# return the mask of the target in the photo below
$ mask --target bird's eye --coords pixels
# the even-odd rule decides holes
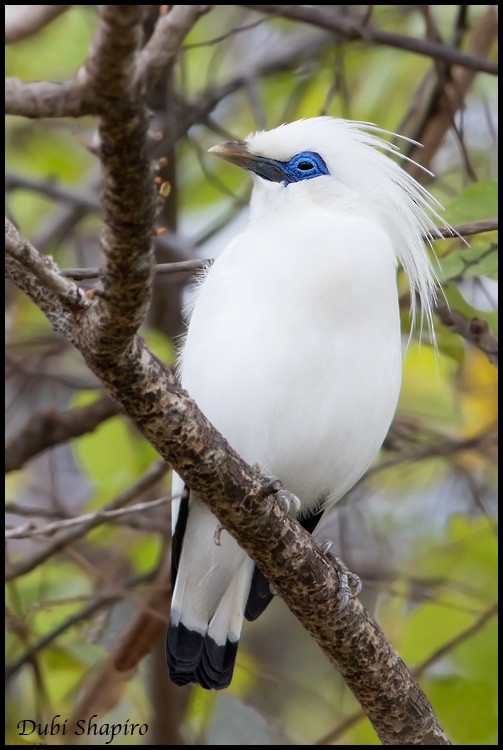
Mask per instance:
[[[308,180],[320,176],[329,174],[328,169],[322,157],[315,152],[309,151],[305,151],[295,155],[290,161],[281,163],[282,169],[286,184]]]

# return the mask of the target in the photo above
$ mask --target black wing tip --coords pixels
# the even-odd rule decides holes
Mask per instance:
[[[267,579],[255,565],[244,615],[248,621],[253,621],[258,618],[267,607],[274,595],[271,591],[270,585]],[[311,535],[323,515],[323,511],[317,511],[299,519],[300,523]]]
[[[227,640],[225,645],[219,645],[210,636],[191,630],[181,623],[176,625],[169,623],[166,641],[166,655],[170,678],[177,686],[184,686],[190,684],[198,684],[206,689],[221,690],[229,686],[232,678],[237,651],[238,642]]]
[[[190,490],[188,486],[184,485],[177,518],[172,540],[171,563],[171,574],[172,588],[174,588],[178,569],[187,522],[188,517]]]
[[[244,613],[245,618],[249,621],[253,621],[258,618],[260,614],[264,611],[273,597],[268,580],[264,576],[259,569],[255,566],[253,573],[250,589]]]

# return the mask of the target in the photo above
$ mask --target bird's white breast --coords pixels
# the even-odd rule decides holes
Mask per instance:
[[[323,498],[336,501],[360,478],[378,451],[390,425],[398,398],[401,374],[401,347],[396,281],[396,264],[391,241],[383,228],[351,201],[337,207],[314,203],[307,207],[299,192],[288,188],[288,201],[281,200],[269,210],[255,212],[246,230],[235,238],[210,269],[198,293],[179,367],[183,384],[212,423],[247,462],[260,464],[264,471],[277,477],[300,498],[303,508],[313,507]]]

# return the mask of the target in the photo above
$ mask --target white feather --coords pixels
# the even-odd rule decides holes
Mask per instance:
[[[246,138],[249,154],[286,162],[299,153],[312,150],[322,157],[330,174],[285,185],[254,175],[248,227],[235,238],[212,265],[198,290],[179,365],[182,383],[211,422],[246,461],[279,478],[301,501],[301,514],[332,505],[352,488],[374,459],[388,431],[397,404],[401,378],[401,338],[396,276],[398,262],[403,265],[411,286],[411,310],[415,313],[415,290],[419,294],[422,313],[430,326],[436,284],[422,235],[436,236],[432,218],[439,219],[434,199],[387,155],[397,147],[381,139],[377,126],[323,117],[293,123]],[[222,531],[220,546],[214,541],[219,522],[196,498],[192,500],[173,603],[174,620],[198,632],[207,632],[219,644],[238,638],[253,565],[227,533]]]

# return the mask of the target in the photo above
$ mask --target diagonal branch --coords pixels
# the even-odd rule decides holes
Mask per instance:
[[[166,75],[169,68],[175,61],[180,48],[180,41],[185,37],[200,17],[208,12],[212,6],[208,5],[176,5],[171,7],[169,13],[161,13],[153,33],[145,47],[138,55],[136,76],[146,82],[148,88],[150,88],[160,73]],[[160,6],[165,8],[170,6]]]
[[[340,15],[329,15],[326,11],[321,12],[317,9],[309,6],[293,5],[245,5],[244,7],[268,14],[306,23],[334,32],[349,41],[360,39],[367,42],[373,42],[378,45],[384,45],[406,50],[421,55],[430,57],[473,70],[498,75],[498,64],[480,56],[461,52],[454,48],[425,39],[419,39],[377,29],[368,24],[364,24]]]
[[[435,307],[435,311],[444,324],[467,341],[481,350],[488,357],[489,361],[497,367],[498,365],[498,339],[492,334],[486,321],[477,317],[469,318],[459,311],[451,309],[446,303],[439,301]]]
[[[157,570],[152,570],[145,573],[140,574],[122,583],[119,590],[102,592],[79,610],[64,620],[29,648],[14,661],[6,664],[6,680],[10,679],[20,670],[23,665],[32,661],[37,654],[52,643],[55,639],[70,628],[90,618],[97,612],[123,599],[127,590],[132,589],[150,581],[156,576]]]
[[[71,330],[71,313],[56,296],[53,292],[41,285],[38,278],[7,252],[5,256],[5,276],[13,281],[19,289],[25,292],[44,313],[55,330],[59,332],[67,332],[70,341],[69,333]],[[6,248],[12,239],[12,234],[17,232],[12,225],[8,228],[10,222],[6,222]]]
[[[483,629],[490,619],[496,615],[498,610],[497,604],[490,606],[480,615],[478,619],[467,628],[459,633],[448,642],[440,647],[428,658],[414,669],[414,676],[417,678],[424,673],[432,666],[454,650],[456,647],[470,638],[476,633]],[[358,710],[348,716],[335,728],[315,743],[317,745],[324,745],[333,744],[338,740],[353,726],[366,716],[362,710]]]
[[[88,432],[92,431],[105,420],[119,412],[117,405],[107,397],[103,397],[85,406],[71,409],[65,412],[58,412],[54,410],[47,410],[33,416],[25,427],[18,434],[6,441],[5,454],[5,471],[9,472],[20,468],[30,459],[41,452]]]
[[[421,167],[430,168],[432,161],[439,149],[447,132],[454,126],[456,114],[464,107],[467,94],[474,80],[477,70],[465,68],[456,65],[448,73],[444,72],[436,89],[436,94],[431,106],[431,112],[423,129],[416,135],[416,139],[421,141],[421,147],[414,148],[409,155],[416,164],[411,164],[408,172],[417,179],[421,179],[422,173]],[[470,41],[470,51],[475,53],[482,58],[487,57],[497,38],[497,11],[494,6],[488,6],[487,10],[476,23],[472,31]]]
[[[71,308],[75,307],[86,308],[90,305],[89,297],[73,282],[63,277],[57,265],[50,256],[43,256],[27,241],[22,239],[10,221],[5,219],[5,244],[6,254],[34,275],[41,283],[46,290],[53,292],[56,298],[63,304]]]
[[[17,42],[22,40],[41,29],[48,24],[55,18],[68,10],[72,6],[66,5],[47,5],[17,6],[6,6],[5,23],[5,44]]]
[[[54,555],[60,552],[92,530],[105,523],[108,519],[106,513],[120,509],[132,502],[135,498],[149,488],[163,477],[169,468],[164,460],[158,459],[152,463],[133,485],[110,501],[102,513],[92,514],[76,526],[70,523],[70,528],[60,528],[60,532],[51,544],[24,559],[9,566],[6,572],[6,580],[12,580],[17,577],[24,575],[30,572]]]

